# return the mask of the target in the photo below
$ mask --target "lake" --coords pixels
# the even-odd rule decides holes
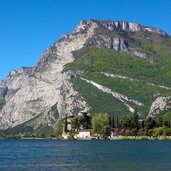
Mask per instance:
[[[43,171],[97,171],[162,171],[171,171],[171,141],[144,141],[146,140],[138,141],[130,141],[132,140],[124,141],[125,140],[119,141],[75,141],[69,140],[65,141],[51,140],[0,140],[0,171],[32,171],[36,170]]]

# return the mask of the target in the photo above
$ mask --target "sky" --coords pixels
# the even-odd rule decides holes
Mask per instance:
[[[80,21],[85,19],[122,20],[132,22],[136,22],[143,25],[157,27],[162,29],[171,35],[171,0],[0,0],[0,80],[6,77],[11,70],[17,69],[23,66],[34,66],[43,52],[46,49],[60,38],[62,34],[70,33]]]

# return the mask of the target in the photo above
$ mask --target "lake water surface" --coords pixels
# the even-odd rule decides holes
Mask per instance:
[[[75,141],[39,140],[0,140],[0,171],[25,171],[29,170],[50,171],[105,171],[171,171],[171,141],[104,141]]]

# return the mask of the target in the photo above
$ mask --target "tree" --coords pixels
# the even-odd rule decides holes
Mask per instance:
[[[79,128],[80,130],[82,125],[83,128],[84,121],[84,117],[81,115],[75,115],[72,119],[71,123],[72,122],[71,124],[73,129],[76,129],[78,132]]]
[[[159,136],[163,135],[166,136],[170,136],[171,134],[171,129],[167,127],[159,127],[154,129],[154,134],[155,136]]]
[[[163,135],[166,136],[170,136],[171,134],[171,129],[167,127],[164,127],[163,131]]]
[[[61,119],[57,121],[56,126],[54,132],[54,133],[56,137],[56,138],[61,139],[62,138],[63,128],[63,123],[62,119]]]
[[[154,129],[152,128],[156,127],[156,123],[154,119],[150,117],[146,119],[148,120],[145,121],[145,128],[148,129]]]
[[[68,132],[67,127],[67,115],[65,118],[64,128],[64,132],[67,133]]]
[[[159,136],[163,135],[163,127],[160,127],[156,128],[152,131],[154,131],[154,136]]]
[[[169,122],[167,121],[163,121],[163,125],[164,127],[168,127],[169,129]]]
[[[120,122],[120,127],[124,129],[126,128],[131,129],[132,127],[132,121],[130,117],[125,117],[121,119]]]
[[[144,120],[142,120],[141,124],[141,128],[144,129],[145,125]]]
[[[139,119],[137,108],[136,108],[133,115],[131,121],[132,119],[132,123],[131,126],[133,129],[137,129],[138,130],[140,128]]]
[[[117,115],[116,126],[116,128],[119,128],[119,119]]]
[[[111,128],[115,128],[115,122],[114,115],[111,120]]]
[[[109,135],[110,131],[110,119],[108,114],[106,113],[98,113],[100,114],[95,114],[92,118],[92,125],[93,133],[102,138],[106,138]]]
[[[163,119],[161,118],[159,118],[159,127],[162,127],[163,125]]]

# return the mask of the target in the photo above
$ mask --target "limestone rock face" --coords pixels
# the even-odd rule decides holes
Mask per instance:
[[[0,98],[2,101],[5,97],[7,93],[8,89],[8,87],[6,86],[1,86],[0,89]]]
[[[44,52],[35,68],[31,69],[22,68],[18,70],[11,72],[7,78],[0,82],[0,86],[4,87],[1,91],[1,96],[4,97],[5,98],[6,103],[3,107],[0,113],[0,129],[6,129],[28,121],[41,115],[43,116],[47,115],[51,107],[55,105],[60,117],[73,114],[75,109],[76,108],[88,110],[89,108],[86,104],[83,98],[78,95],[69,81],[70,75],[66,73],[62,73],[65,64],[72,62],[74,58],[72,54],[73,51],[78,50],[83,47],[88,38],[90,38],[94,33],[94,29],[98,26],[95,24],[93,24],[88,27],[86,31],[81,33],[76,30],[72,33],[64,36],[56,43]],[[55,121],[49,118],[50,119],[46,121],[49,126],[53,125]],[[5,97],[4,96],[5,88],[7,86],[8,91]]]
[[[160,96],[160,97],[157,98],[152,104],[150,111],[148,115],[148,117],[152,117],[153,118],[160,114],[164,113],[162,112],[169,110],[167,109],[171,109],[171,96],[165,97]]]
[[[129,47],[129,42],[128,42],[122,38],[117,37],[115,38],[110,37],[105,35],[95,35],[89,42],[89,44],[93,44],[100,48],[104,48],[115,49],[117,51],[128,51]]]
[[[81,29],[86,28],[82,26],[88,25],[92,23],[97,23],[97,24],[102,26],[110,30],[120,31],[119,30],[134,32],[141,31],[146,31],[155,33],[160,34],[165,36],[168,34],[160,29],[151,27],[149,27],[143,26],[137,23],[128,22],[124,21],[118,21],[104,20],[98,21],[100,20],[86,20],[82,21],[80,26],[79,29]]]
[[[138,57],[146,59],[147,57],[148,56],[144,53],[136,51],[134,51],[133,54]]]
[[[0,85],[3,86],[9,87],[7,88],[10,89],[15,89],[19,88],[24,81],[31,75],[33,70],[32,69],[31,67],[23,67],[18,70],[14,70],[9,73],[9,74],[4,80],[0,81]]]
[[[0,82],[0,129],[4,129],[11,128],[15,126],[35,119],[37,121],[36,128],[40,125],[45,124],[49,126],[53,126],[58,117],[63,117],[66,115],[70,115],[75,114],[75,111],[82,110],[89,110],[90,107],[86,104],[85,100],[78,93],[70,82],[71,77],[78,74],[73,72],[74,71],[63,72],[64,67],[66,64],[75,61],[72,52],[80,49],[88,43],[91,45],[95,42],[95,46],[100,48],[105,47],[119,51],[128,51],[130,45],[128,41],[120,37],[111,37],[105,34],[96,34],[96,30],[101,27],[113,31],[119,31],[119,30],[135,32],[141,30],[149,32],[155,32],[159,34],[166,35],[162,30],[149,27],[145,27],[135,23],[112,21],[85,20],[78,25],[72,33],[62,36],[60,40],[55,43],[43,53],[35,67],[31,68],[27,67],[23,67],[18,70],[11,71],[7,78],[1,81]]]

